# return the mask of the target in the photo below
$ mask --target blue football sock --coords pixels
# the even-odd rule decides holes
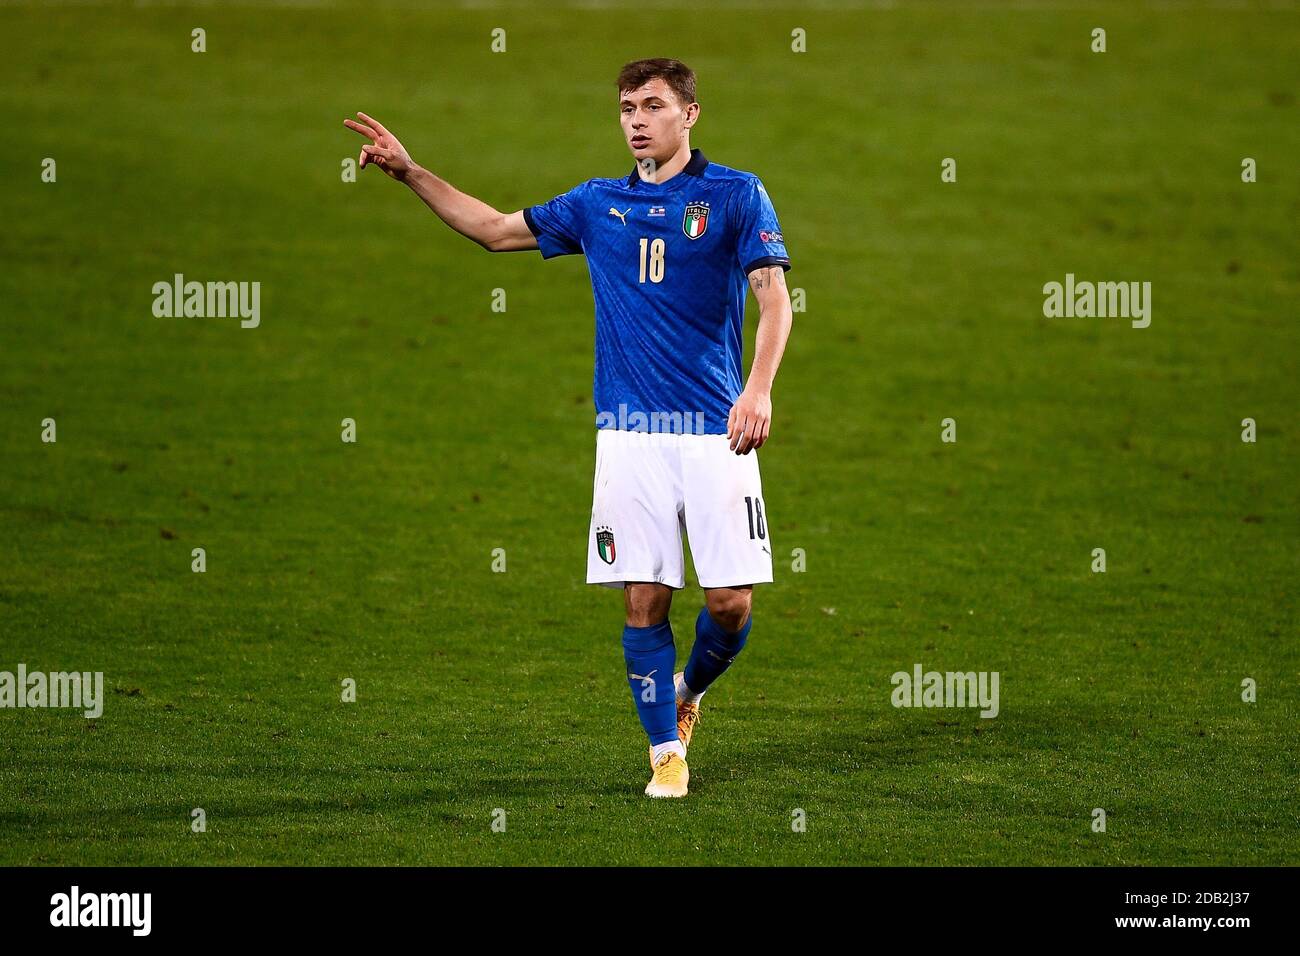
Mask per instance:
[[[652,745],[677,740],[676,703],[673,677],[676,657],[671,626],[667,620],[659,624],[647,627],[624,626],[623,644],[629,684],[640,719]]]
[[[752,621],[752,612],[740,631],[733,634],[722,628],[712,617],[706,608],[701,610],[696,622],[696,639],[684,671],[683,679],[690,691],[696,694],[702,693],[727,669],[746,644]]]

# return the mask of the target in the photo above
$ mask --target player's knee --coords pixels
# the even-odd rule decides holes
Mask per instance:
[[[706,601],[709,614],[718,625],[729,633],[736,633],[743,628],[750,615],[752,592],[748,590],[716,589],[707,592]]]
[[[625,586],[626,625],[634,627],[649,627],[660,623],[668,618],[671,602],[671,589],[665,585],[645,583],[641,584],[629,584]]]

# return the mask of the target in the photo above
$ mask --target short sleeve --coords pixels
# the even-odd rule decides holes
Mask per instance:
[[[523,213],[527,225],[537,240],[541,254],[546,259],[562,255],[582,254],[584,196],[587,190],[587,183],[582,183],[543,204],[524,208]]]
[[[777,265],[788,271],[791,265],[780,227],[772,203],[760,179],[751,176],[737,191],[735,212],[737,233],[737,264],[746,275],[758,267]]]

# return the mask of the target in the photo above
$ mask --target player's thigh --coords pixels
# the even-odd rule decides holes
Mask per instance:
[[[682,462],[685,521],[692,558],[702,588],[726,588],[772,581],[772,550],[768,517],[756,452],[738,456],[730,450],[726,436],[701,436],[684,436]]]
[[[680,529],[678,480],[664,458],[664,449],[648,434],[606,429],[598,432],[596,470],[589,541],[588,582],[621,587],[626,581],[657,583],[676,588],[684,587],[684,567]]]

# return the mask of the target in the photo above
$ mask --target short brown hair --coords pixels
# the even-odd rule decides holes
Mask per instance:
[[[623,66],[618,77],[618,90],[619,94],[639,88],[649,81],[656,78],[662,79],[678,98],[684,108],[696,101],[696,78],[694,72],[683,63],[675,59],[661,58],[652,58],[630,62]]]

